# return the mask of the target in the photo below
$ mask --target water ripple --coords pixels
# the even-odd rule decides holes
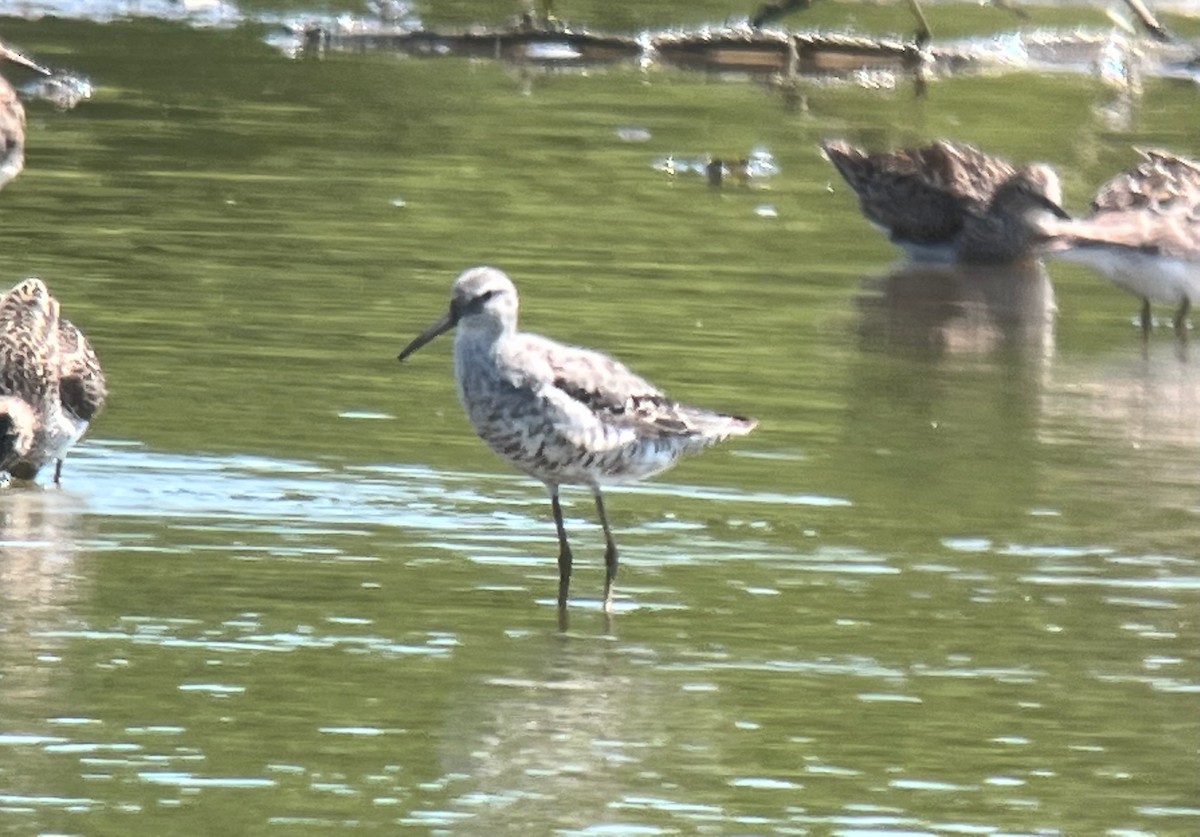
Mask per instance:
[[[352,533],[366,524],[417,528],[441,532],[488,528],[527,534],[530,520],[518,510],[536,507],[540,516],[545,500],[541,484],[506,475],[439,471],[422,466],[380,465],[351,467],[339,470],[313,463],[244,456],[189,456],[148,451],[137,446],[92,442],[72,456],[70,490],[86,496],[91,512],[115,517],[132,516],[173,520],[185,527],[190,520],[210,530],[215,519],[230,532],[247,523],[256,530]],[[612,488],[613,493],[780,506],[851,507],[847,499],[818,495],[747,491],[660,482]],[[695,525],[685,521],[671,521],[686,531]]]

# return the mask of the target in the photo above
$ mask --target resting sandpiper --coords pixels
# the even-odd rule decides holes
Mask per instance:
[[[840,139],[822,142],[822,150],[858,196],[862,212],[868,220],[881,228],[916,261],[980,263],[1010,263],[1032,257],[1037,243],[1037,219],[1047,214],[1066,218],[1060,206],[1061,188],[1056,173],[1046,164],[1032,164],[1016,169],[1008,162],[963,143],[940,139],[927,146],[871,154]]]
[[[442,333],[457,326],[454,347],[455,375],[460,399],[474,429],[489,447],[522,471],[546,484],[560,545],[558,608],[565,611],[573,562],[559,502],[560,485],[584,485],[591,489],[606,540],[604,610],[610,613],[618,561],[617,548],[605,514],[601,485],[641,480],[670,467],[682,455],[698,451],[728,437],[750,433],[757,421],[677,403],[614,359],[592,350],[562,344],[538,335],[518,331],[518,294],[508,275],[492,267],[474,267],[456,277],[448,312],[408,344],[398,355],[401,361]]]
[[[60,315],[59,304],[39,278],[26,278],[0,297],[0,470],[18,479],[32,480],[43,466],[53,459],[56,464],[54,482],[60,483],[63,457],[85,432],[93,417],[102,409],[107,395],[105,379],[95,352],[81,330]]]
[[[1051,239],[1046,252],[1061,258],[1090,266],[1120,286],[1142,298],[1141,325],[1144,337],[1152,330],[1151,301],[1176,305],[1173,323],[1177,337],[1186,338],[1186,317],[1193,300],[1200,300],[1200,163],[1164,150],[1139,150],[1143,162],[1100,186],[1088,217],[1045,224]]]

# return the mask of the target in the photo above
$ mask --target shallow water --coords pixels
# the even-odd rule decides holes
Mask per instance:
[[[93,340],[110,376],[111,404],[65,467],[63,489],[11,487],[0,493],[0,814],[13,833],[322,833],[347,829],[588,834],[751,833],[872,834],[1189,834],[1200,830],[1200,551],[1200,365],[1176,351],[1165,324],[1142,351],[1134,298],[1073,266],[1012,275],[908,270],[863,219],[815,144],[831,134],[882,145],[946,135],[1060,167],[1073,209],[1143,143],[1194,152],[1194,88],[1155,78],[1128,109],[1088,76],[1015,74],[938,81],[920,102],[910,92],[813,85],[800,112],[760,85],[671,72],[523,75],[495,63],[350,55],[290,63],[248,28],[199,32],[151,20],[102,23],[5,20],[5,38],[94,79],[96,96],[69,113],[31,102],[27,171],[2,193],[10,280],[39,273]],[[603,539],[586,491],[565,496],[577,562],[568,630],[557,629],[555,538],[542,486],[515,475],[474,439],[455,399],[446,337],[399,366],[394,354],[443,309],[455,273],[485,260],[511,272],[522,292],[527,328],[613,353],[681,399],[758,416],[760,429],[645,484],[610,492],[607,508],[623,551],[616,615],[600,613]],[[768,148],[780,170],[745,187],[711,188],[699,174],[665,175],[656,161],[747,153]]]

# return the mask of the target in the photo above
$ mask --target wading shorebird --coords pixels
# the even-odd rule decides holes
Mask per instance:
[[[56,462],[54,483],[60,483],[63,460],[70,448],[82,437],[95,415],[102,409],[107,395],[105,379],[95,352],[81,330],[60,315],[59,304],[39,278],[27,278],[0,297],[0,470],[20,480],[33,480],[41,468],[52,460]]]
[[[25,159],[24,153],[26,120],[24,108],[14,88],[4,77],[0,75],[0,189],[23,171]],[[50,70],[0,42],[0,58],[20,64],[47,76],[53,75]]]
[[[927,146],[871,154],[842,140],[828,140],[820,147],[857,195],[863,215],[882,230],[915,261],[1006,264],[1034,257],[1039,237],[1039,221],[1046,216],[1068,217],[1061,207],[1061,188],[1056,173],[1046,164],[1031,164],[1018,169],[1004,160],[963,143],[940,139]]]
[[[1138,150],[1143,162],[1100,186],[1086,218],[1046,223],[1045,230],[1051,237],[1046,249],[1048,255],[1090,266],[1120,286],[1142,298],[1141,323],[1144,338],[1152,331],[1151,301],[1176,305],[1173,323],[1177,338],[1186,339],[1186,317],[1193,301],[1200,301],[1200,162],[1159,149]]]
[[[588,349],[562,344],[538,335],[518,331],[518,294],[508,275],[492,267],[474,267],[459,275],[453,285],[449,312],[414,339],[398,355],[400,362],[442,333],[457,326],[454,345],[454,367],[459,398],[475,431],[486,444],[518,469],[546,484],[560,548],[558,608],[565,611],[573,559],[562,517],[558,493],[561,485],[582,485],[591,488],[606,541],[604,609],[610,613],[618,561],[617,547],[607,520],[600,486],[639,480],[665,470],[684,454],[696,452],[727,437],[748,434],[757,424],[756,420],[680,404],[609,356]]]

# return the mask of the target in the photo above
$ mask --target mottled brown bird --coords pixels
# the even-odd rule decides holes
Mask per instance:
[[[104,405],[107,395],[106,381],[98,359],[86,336],[72,323],[60,315],[59,304],[39,278],[26,278],[0,297],[0,471],[19,479],[32,480],[45,464],[55,461],[54,483],[60,482],[63,459]]]
[[[1046,164],[1033,164],[1017,168],[1004,159],[986,153],[970,145],[943,139],[924,146],[872,154],[843,140],[828,140],[821,144],[825,154],[857,195],[863,216],[889,234],[890,239],[916,261],[984,263],[1004,263],[1032,257],[1039,242],[1039,220],[1045,216],[1068,217],[1060,207],[1061,189],[1056,173]]]
[[[1090,215],[1081,219],[1056,221],[1045,226],[1050,239],[1046,249],[1053,256],[1088,265],[1118,285],[1142,298],[1141,323],[1144,337],[1153,329],[1151,302],[1161,302],[1176,306],[1173,323],[1178,338],[1186,338],[1186,318],[1193,301],[1200,301],[1200,162],[1161,149],[1138,150],[1143,161],[1102,184],[1092,202]]]

